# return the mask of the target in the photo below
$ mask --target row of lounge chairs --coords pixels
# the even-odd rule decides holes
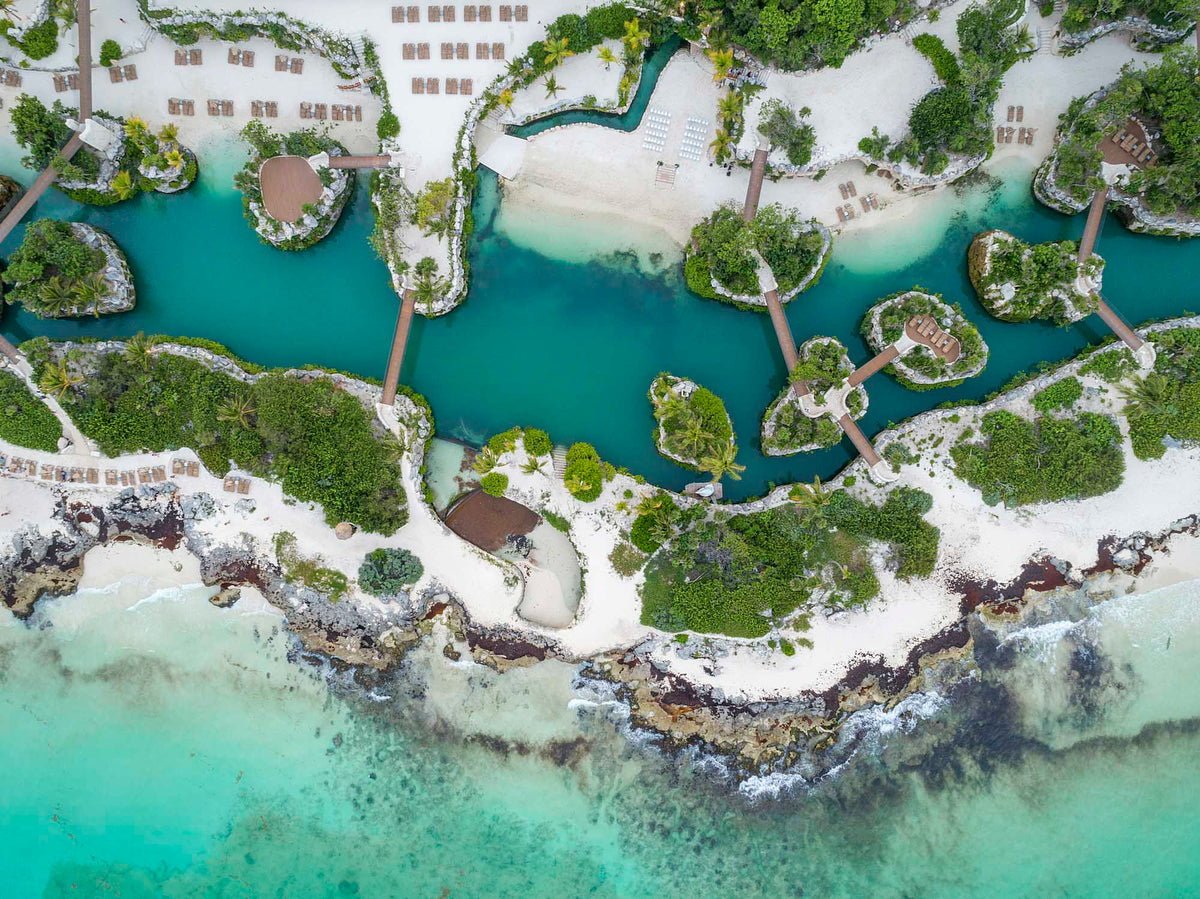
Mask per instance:
[[[996,130],[996,144],[1003,143],[1008,144],[1013,142],[1014,133],[1017,133],[1017,143],[1032,146],[1034,133],[1036,132],[1036,128],[1021,127],[1020,129],[1016,129],[1011,126],[1007,126],[999,125]]]
[[[53,82],[55,91],[60,93],[68,90],[75,91],[79,89],[79,73],[70,73],[66,75],[58,74],[53,74]]]
[[[469,23],[490,23],[492,19],[492,6],[468,4],[463,6],[463,21]],[[393,5],[391,9],[391,22],[396,23],[420,23],[420,7],[416,5]],[[451,23],[456,21],[456,7],[452,5],[427,5],[427,21],[431,23]],[[528,5],[499,5],[499,22],[528,22]]]
[[[172,464],[172,475],[175,476],[185,475],[193,477],[198,477],[200,473],[200,467],[199,462],[192,460],[173,459]]]
[[[168,101],[168,114],[173,115],[194,116],[195,112],[195,107],[194,100],[190,99],[170,98]]]
[[[83,483],[97,485],[101,484],[101,471],[97,468],[71,467],[39,462],[35,460],[15,457],[10,460],[0,454],[0,467],[9,474],[39,477],[43,480],[67,483]],[[109,487],[130,487],[153,483],[162,483],[168,479],[166,465],[140,467],[135,471],[121,471],[106,468],[103,472],[103,484]],[[200,477],[201,465],[197,460],[173,459],[171,463],[171,477]],[[231,476],[224,479],[224,488],[227,492],[248,493],[251,485],[251,478]]]
[[[1020,105],[1016,106],[1009,105],[1007,108],[1007,122],[1014,122],[1014,120],[1018,123],[1022,122],[1024,113],[1023,106]]]
[[[501,42],[481,42],[475,43],[475,58],[483,60],[494,59],[501,60],[505,59],[505,44]],[[457,59],[462,60],[470,59],[469,42],[441,42],[441,60],[448,60]],[[405,43],[402,47],[402,56],[403,60],[424,59],[429,59],[429,45]]]
[[[322,103],[300,102],[300,119],[314,119],[322,121],[327,119],[332,110],[332,121],[362,122],[361,106],[354,106],[342,104],[333,104],[329,105]]]
[[[184,50],[186,49],[176,49],[174,56],[175,65],[179,66],[188,65],[202,65],[203,61],[202,51],[198,49]]]
[[[958,339],[943,330],[936,319],[929,315],[918,315],[910,319],[906,324],[906,332],[910,338],[925,345],[941,358],[949,362],[956,362],[961,352],[961,348]]]
[[[1155,164],[1158,157],[1148,142],[1143,143],[1138,137],[1124,129],[1113,134],[1111,140],[1135,158],[1137,162],[1150,167]]]
[[[835,208],[840,222],[846,222],[855,218],[855,214],[852,204],[847,203]]]
[[[838,187],[843,199],[848,199],[857,196],[856,188],[852,180],[844,183],[839,183]]]
[[[416,95],[427,94],[434,95],[439,94],[440,79],[435,77],[429,78],[413,78],[411,82],[411,92]],[[473,95],[473,78],[446,78],[446,95],[462,95],[469,96]]]
[[[278,117],[278,105],[277,101],[271,101],[251,100],[251,115],[256,118],[274,118]]]
[[[228,51],[228,63],[232,65],[240,65],[244,67],[253,67],[255,63],[255,51],[251,50],[245,50],[230,47]]]
[[[207,102],[207,111],[209,116],[232,116],[234,113],[234,103],[230,100],[223,100],[209,99]]]
[[[223,483],[223,488],[225,492],[236,493],[244,495],[250,493],[251,479],[231,475],[224,478]]]
[[[122,66],[113,66],[109,67],[110,83],[119,83],[125,81],[133,81],[138,79],[137,69],[135,64],[129,64]]]
[[[286,55],[275,55],[275,72],[289,72],[292,74],[303,74],[304,59],[299,57],[291,58]]]
[[[13,87],[21,87],[23,79],[21,75],[17,72],[12,70],[0,70],[0,84],[4,84]]]

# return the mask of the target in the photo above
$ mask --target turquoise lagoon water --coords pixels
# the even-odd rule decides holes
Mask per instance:
[[[555,662],[504,675],[446,660],[437,642],[411,656],[401,674],[363,689],[339,686],[345,677],[302,663],[275,615],[252,607],[217,610],[199,586],[155,591],[135,575],[111,588],[44,602],[29,626],[0,618],[0,762],[6,770],[0,855],[5,897],[728,897],[1189,897],[1200,882],[1200,824],[1196,678],[1200,676],[1200,618],[1196,583],[1111,601],[1070,629],[1056,624],[1029,629],[988,650],[980,677],[945,692],[955,701],[923,700],[934,718],[907,732],[902,713],[852,718],[862,749],[834,780],[777,794],[778,777],[734,792],[692,766],[632,747],[601,711],[570,709],[572,669]]]
[[[558,442],[591,441],[608,460],[676,489],[691,476],[654,453],[646,389],[656,373],[665,369],[697,379],[724,397],[741,439],[744,480],[726,483],[731,498],[762,493],[770,483],[829,476],[851,458],[848,443],[824,452],[770,460],[756,450],[761,413],[783,386],[785,374],[767,318],[693,296],[683,286],[678,264],[647,274],[633,252],[568,262],[509,239],[495,179],[484,173],[475,206],[477,227],[471,243],[472,286],[467,303],[447,317],[416,321],[402,378],[430,399],[442,433],[475,442],[515,424],[545,427]],[[40,202],[37,213],[97,223],[115,236],[131,259],[139,297],[135,312],[101,320],[43,322],[10,307],[0,327],[13,340],[35,336],[125,336],[138,332],[194,335],[220,341],[245,358],[269,365],[314,363],[382,377],[398,305],[383,267],[365,244],[372,223],[364,186],[329,239],[302,254],[288,254],[260,244],[241,216],[239,195],[230,186],[237,153],[207,154],[198,185],[176,197],[149,196],[109,209],[83,208],[54,192]],[[1106,334],[1096,317],[1065,330],[1036,324],[1010,325],[988,318],[969,289],[965,268],[966,246],[981,227],[1004,227],[1031,241],[1078,236],[1084,222],[1048,212],[1029,199],[1027,171],[933,206],[921,224],[837,241],[827,270],[819,285],[789,305],[788,312],[797,341],[818,334],[836,335],[861,360],[870,352],[857,332],[862,314],[878,297],[918,284],[961,302],[992,348],[986,372],[961,387],[920,393],[904,390],[885,376],[872,379],[865,428],[868,434],[946,400],[982,396],[1039,360],[1063,358]],[[1110,220],[1099,245],[1107,260],[1104,295],[1134,323],[1196,309],[1193,273],[1200,260],[1200,245],[1130,234]],[[561,229],[544,239],[578,246],[587,242]],[[20,228],[0,250],[10,252],[20,239]]]

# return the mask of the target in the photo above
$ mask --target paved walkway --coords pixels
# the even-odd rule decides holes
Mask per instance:
[[[385,405],[394,405],[402,365],[415,308],[415,291],[405,288],[403,299],[395,330],[392,348],[389,358],[383,389],[381,402]]]

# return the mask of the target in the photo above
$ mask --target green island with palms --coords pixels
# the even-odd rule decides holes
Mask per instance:
[[[30,224],[26,229],[21,246],[11,255],[2,279],[10,287],[4,299],[7,304],[18,302],[40,318],[61,318],[118,313],[131,310],[136,303],[131,274],[123,254],[111,237],[93,226],[42,218]]]
[[[652,382],[648,395],[652,405],[656,422],[655,442],[660,454],[683,466],[710,474],[715,482],[725,475],[738,480],[744,467],[736,462],[737,448],[731,420],[722,400],[707,389],[689,380],[663,372]]]

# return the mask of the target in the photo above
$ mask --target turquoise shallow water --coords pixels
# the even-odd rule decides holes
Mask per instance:
[[[860,753],[837,778],[816,789],[753,801],[674,760],[631,748],[604,717],[569,710],[571,669],[554,662],[506,675],[447,662],[437,644],[412,656],[400,676],[364,691],[327,685],[325,672],[294,661],[294,649],[273,615],[211,607],[205,587],[151,592],[135,576],[118,586],[44,603],[30,626],[0,620],[0,762],[7,771],[0,859],[6,897],[89,897],[790,896],[861,897],[1189,896],[1200,881],[1197,750],[1200,700],[1188,687],[1200,674],[1196,583],[1111,602],[1066,634],[1058,625],[1031,629],[987,652],[981,677],[946,692],[953,699],[909,734],[894,733],[901,715],[863,721]]]

